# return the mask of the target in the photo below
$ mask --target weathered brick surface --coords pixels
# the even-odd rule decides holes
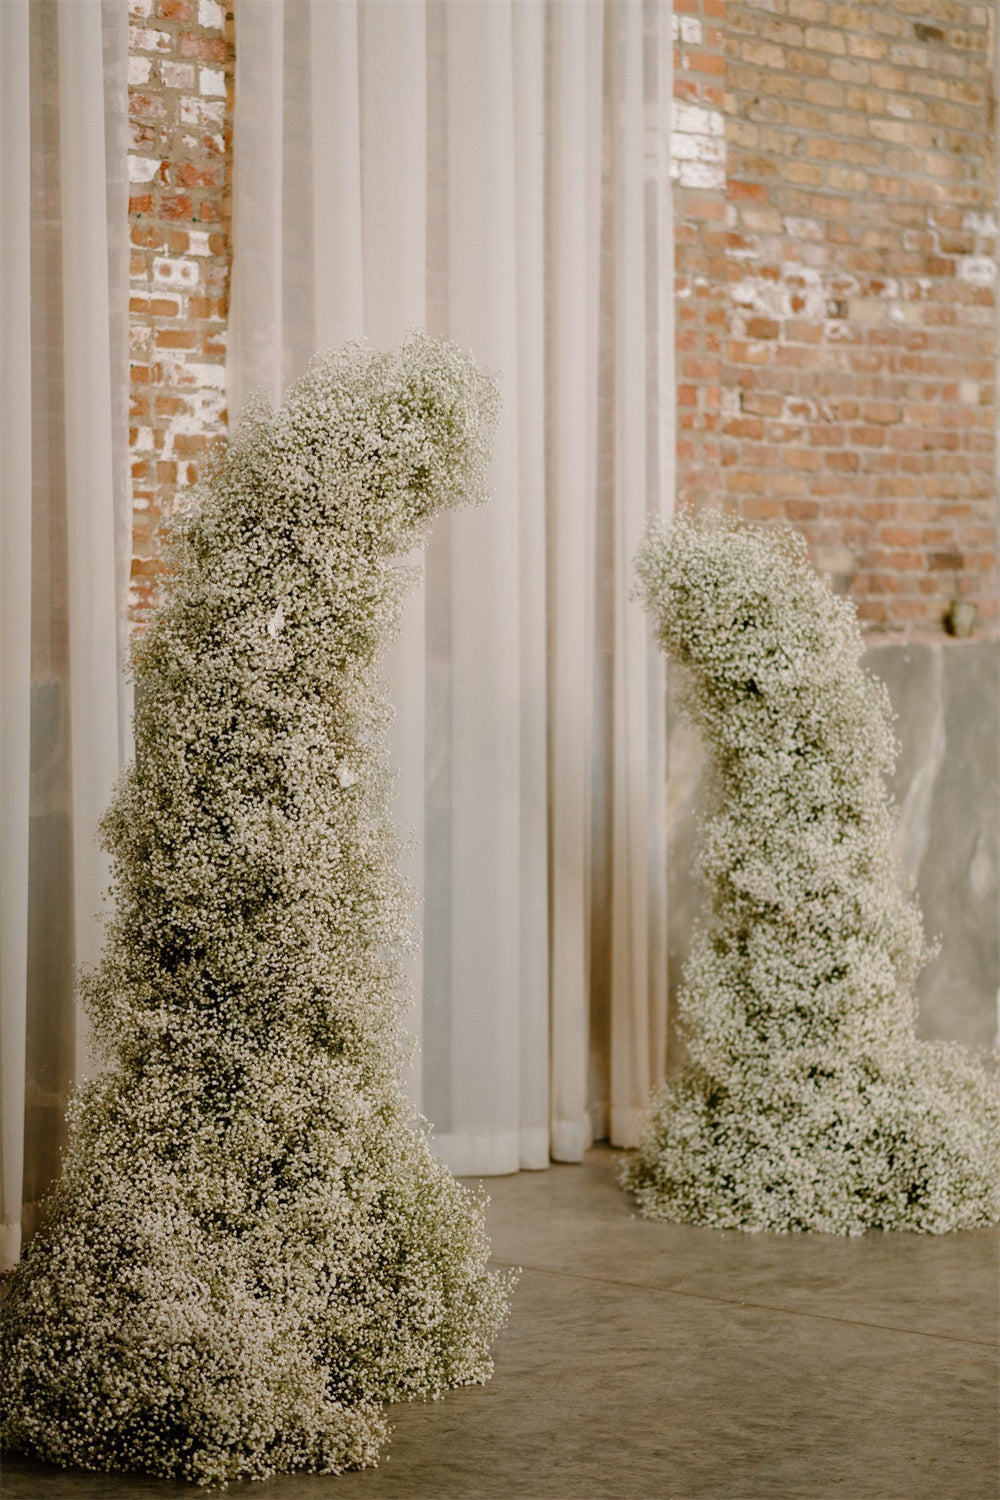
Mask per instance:
[[[992,6],[961,0],[884,0],[847,6],[813,0],[674,0],[676,38],[673,162],[677,243],[678,469],[681,504],[726,506],[753,518],[789,520],[807,533],[818,561],[854,599],[870,632],[905,638],[936,635],[954,598],[975,603],[979,634],[997,628],[995,425],[997,227]],[[133,478],[135,519],[132,609],[138,619],[156,596],[159,524],[225,425],[223,378],[228,280],[233,36],[232,0],[131,0]]]
[[[995,426],[997,232],[992,7],[960,0],[894,0],[848,6],[810,0],[676,0],[675,163],[677,234],[680,500],[689,505],[723,505],[753,518],[790,520],[808,535],[818,561],[856,599],[862,620],[872,632],[909,637],[937,634],[952,599],[975,602],[979,633],[994,633],[997,625]]]
[[[225,431],[224,367],[229,270],[232,89],[234,51],[232,0],[130,0],[129,72],[131,219],[131,406],[130,437],[133,490],[133,556],[130,607],[133,620],[141,620],[155,598],[160,567],[158,529],[184,487],[196,479],[203,456]]]

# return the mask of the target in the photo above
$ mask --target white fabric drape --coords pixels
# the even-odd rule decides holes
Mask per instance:
[[[123,669],[131,518],[127,462],[127,8],[124,0],[81,5],[73,0],[5,0],[0,7],[0,784],[0,1116],[2,1120],[2,1261],[16,1262],[23,1232],[33,1229],[40,1198],[57,1172],[67,1089],[90,1069],[85,1025],[74,1003],[74,967],[97,959],[102,936],[96,919],[109,878],[94,835],[128,744],[129,704]]]
[[[669,210],[670,7],[656,0],[238,0],[234,170],[234,265],[228,377],[231,416],[251,387],[263,387],[274,403],[316,350],[362,335],[388,346],[417,324],[455,340],[501,377],[503,404],[488,507],[444,518],[426,549],[426,581],[411,603],[387,673],[397,713],[393,751],[399,769],[398,824],[419,841],[408,872],[423,900],[423,958],[414,975],[421,1056],[413,1091],[434,1125],[438,1152],[456,1172],[491,1174],[578,1158],[595,1133],[631,1145],[649,1088],[663,1072],[666,1036],[664,718],[661,670],[638,605],[629,601],[632,557],[647,513],[670,507],[672,487],[672,229]]]

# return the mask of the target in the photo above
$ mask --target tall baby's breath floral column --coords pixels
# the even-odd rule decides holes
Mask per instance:
[[[315,363],[276,415],[259,403],[173,530],[168,598],[134,649],[137,754],[102,825],[115,865],[116,905],[101,966],[86,979],[86,998],[108,1069],[75,1096],[70,1149],[44,1225],[17,1270],[3,1307],[4,1443],[25,1454],[95,1469],[136,1469],[213,1484],[298,1468],[331,1471],[375,1462],[386,1431],[380,1404],[488,1378],[490,1342],[506,1314],[507,1282],[487,1272],[482,1206],[434,1160],[402,1087],[401,952],[408,933],[408,900],[398,874],[384,742],[389,713],[377,684],[378,659],[394,627],[407,578],[397,559],[421,539],[435,511],[483,497],[494,386],[455,348],[415,334],[397,356],[355,348]]]
[[[688,1060],[653,1097],[648,1133],[624,1175],[645,1215],[748,1230],[815,1230],[853,1234],[875,1227],[936,1232],[990,1223],[1000,1216],[1000,1086],[996,1072],[952,1045],[916,1039],[914,980],[927,955],[917,906],[902,890],[892,855],[893,810],[882,781],[896,754],[886,688],[860,665],[862,643],[852,606],[832,593],[810,566],[803,543],[794,534],[684,517],[649,533],[637,560],[639,587],[664,651],[683,668],[687,711],[703,732],[710,758],[710,804],[702,824],[699,863],[710,897],[710,915],[695,937],[679,1003]]]

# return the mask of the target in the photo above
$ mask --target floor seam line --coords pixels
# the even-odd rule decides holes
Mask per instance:
[[[1000,1352],[1000,1346],[997,1342],[848,1318],[825,1313],[808,1312],[767,1304],[722,1297],[652,1284],[637,1283],[618,1279],[559,1270],[491,1257],[492,1264],[501,1268],[513,1268],[538,1274],[638,1291],[712,1303],[724,1307],[738,1307],[796,1317],[913,1336],[959,1343]]]

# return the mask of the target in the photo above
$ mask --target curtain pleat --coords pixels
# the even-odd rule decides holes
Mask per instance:
[[[450,529],[451,886],[450,1025],[448,1038],[447,1127],[441,1126],[437,1148],[454,1171],[511,1172],[520,1166],[519,1010],[520,796],[518,391],[507,379],[491,474],[493,498],[486,508],[453,516]],[[448,332],[489,369],[515,372],[518,362],[513,91],[513,42],[510,4],[501,0],[486,6],[446,7],[448,227]]]
[[[97,824],[107,808],[119,765],[119,621],[122,611],[117,586],[113,395],[117,403],[122,390],[112,391],[111,312],[107,266],[109,227],[106,215],[105,110],[103,95],[104,52],[100,8],[70,3],[58,7],[60,106],[65,127],[60,132],[63,363],[67,376],[64,383],[64,473],[66,513],[70,773],[73,839],[74,952],[76,964],[95,965],[101,952],[102,928],[95,920],[110,879],[109,861],[96,838]],[[91,1069],[86,1015],[78,1011],[74,1078],[87,1077]],[[80,190],[89,175],[95,177],[96,203]]]
[[[291,57],[309,55],[304,38],[286,38],[286,8],[294,14],[294,0],[241,0],[239,18],[240,46],[237,58],[235,83],[239,106],[240,148],[233,153],[233,201],[243,205],[234,250],[228,337],[227,398],[230,415],[239,411],[248,392],[261,391],[273,405],[277,405],[293,370],[292,330],[286,317],[285,286],[294,268],[284,240],[284,170],[288,157],[285,127],[285,92],[296,98],[286,73],[286,42]],[[310,242],[315,238],[311,196],[298,202],[301,236]],[[319,169],[322,152],[317,141],[310,141],[308,148]],[[314,267],[300,281],[312,284]],[[308,19],[304,7],[299,17]],[[305,105],[311,110],[311,94]]]
[[[347,341],[360,337],[365,326],[361,148],[360,62],[357,0],[342,0],[336,4],[314,6],[309,14],[310,100],[310,138],[308,160],[311,170],[312,281],[315,303],[315,348],[322,350],[335,348]]]
[[[426,292],[426,21],[423,0],[366,0],[361,8],[360,57],[362,236],[365,332],[374,345],[389,348],[400,343],[409,329],[424,323]],[[426,715],[425,688],[425,588],[422,577],[404,604],[400,631],[387,656],[384,673],[394,713],[389,748],[397,774],[394,815],[407,847],[403,869],[420,910],[424,897],[423,860]],[[411,1028],[417,1045],[409,1084],[416,1103],[422,1098],[422,1010],[416,1006],[411,1010]],[[423,951],[420,947],[408,960],[408,980],[416,997],[422,990]],[[423,554],[419,548],[408,564],[422,572]]]
[[[127,462],[127,206],[125,160],[127,10],[123,0],[82,6],[67,0],[13,1],[0,7],[0,191],[3,203],[0,236],[2,503],[0,630],[3,811],[0,853],[2,1093],[3,1263],[13,1263],[58,1167],[68,1089],[92,1069],[85,1019],[75,1004],[75,970],[99,956],[101,905],[109,874],[95,834],[129,743],[129,695],[124,672],[126,600],[131,520]]]
[[[518,983],[520,1134],[521,1166],[529,1168],[545,1167],[550,1157],[549,1094],[550,1089],[548,867],[546,579],[545,397],[544,156],[539,147],[545,132],[545,0],[520,0],[512,9],[515,185],[514,226],[517,291],[517,358],[518,446],[520,787],[518,893],[519,972]]]
[[[554,1160],[578,1161],[591,1138],[588,1094],[591,763],[593,752],[592,695],[595,565],[595,496],[598,424],[597,375],[598,255],[600,219],[602,93],[598,67],[602,5],[549,7],[548,262],[547,390],[549,627],[549,738],[551,971],[551,1149]]]
[[[398,771],[397,826],[418,840],[406,873],[422,901],[423,959],[410,972],[418,999],[412,1028],[422,1047],[411,1089],[435,1127],[436,1149],[456,1172],[493,1173],[581,1158],[595,1131],[630,1140],[647,1090],[666,1062],[662,674],[638,606],[628,601],[632,557],[647,511],[669,504],[672,391],[668,179],[670,13],[667,0],[340,0],[238,0],[233,287],[228,381],[232,416],[255,383],[274,401],[314,351],[362,334],[378,345],[396,344],[411,324],[454,339],[500,377],[503,401],[488,507],[441,518],[426,549],[426,584],[411,597],[386,673],[396,713],[391,750]]]
[[[654,716],[646,621],[628,597],[631,567],[647,516],[647,296],[644,185],[643,15],[638,4],[618,9],[611,51],[615,132],[615,373],[616,395],[615,452],[616,527],[615,546],[614,742],[612,927],[611,1094],[610,1136],[616,1145],[637,1145],[646,1100],[663,1058],[652,1058],[665,1008],[665,970],[651,971],[651,925],[663,931],[665,916],[647,866],[652,786],[665,774],[662,754],[651,753],[650,732]]]
[[[15,1265],[20,1252],[24,1146],[29,836],[31,613],[31,412],[29,28],[28,0],[12,0],[0,7],[0,349],[11,353],[0,360],[0,659],[0,838],[2,845],[0,896],[0,1108],[2,1115],[0,1266]]]

